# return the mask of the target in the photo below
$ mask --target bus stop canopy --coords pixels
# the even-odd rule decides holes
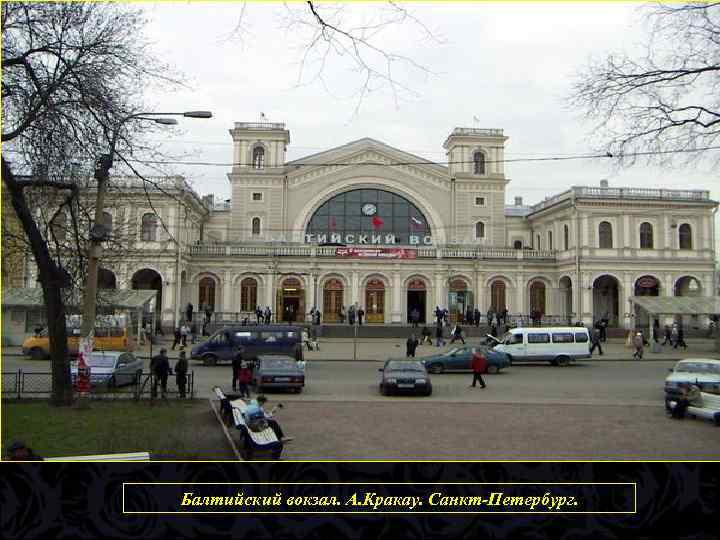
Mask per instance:
[[[641,307],[651,315],[709,315],[720,314],[720,296],[702,297],[673,297],[651,296],[631,296],[630,302]]]
[[[109,308],[130,310],[143,309],[156,297],[158,291],[152,290],[102,289],[98,298],[98,305]],[[22,307],[29,308],[39,308],[45,306],[41,288],[2,288],[2,308]],[[68,307],[81,307],[79,300]]]

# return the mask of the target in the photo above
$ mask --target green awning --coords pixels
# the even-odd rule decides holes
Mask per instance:
[[[102,289],[98,296],[98,305],[115,309],[141,309],[156,297],[157,291],[153,290]],[[15,307],[40,308],[44,306],[44,302],[41,288],[3,288],[1,302],[3,308]],[[78,300],[68,307],[81,307]]]
[[[630,301],[646,310],[649,313],[655,315],[705,315],[720,314],[720,296],[702,297],[673,297],[651,296],[631,296]]]

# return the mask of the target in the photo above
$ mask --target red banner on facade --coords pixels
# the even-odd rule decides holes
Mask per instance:
[[[336,257],[376,258],[397,259],[413,259],[417,258],[417,250],[401,248],[365,248],[344,247],[336,249]]]

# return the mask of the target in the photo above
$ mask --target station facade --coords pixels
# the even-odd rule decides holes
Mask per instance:
[[[313,306],[321,310],[324,322],[338,322],[341,309],[356,304],[365,310],[367,323],[405,323],[415,309],[423,321],[431,321],[436,306],[448,308],[454,316],[477,306],[483,314],[490,308],[526,316],[533,310],[556,320],[590,323],[606,315],[613,326],[630,327],[647,323],[631,309],[628,299],[632,295],[713,296],[715,261],[714,215],[717,205],[707,191],[650,189],[599,185],[573,186],[534,205],[525,205],[520,197],[507,204],[504,153],[508,138],[501,129],[454,128],[444,142],[448,165],[439,165],[368,137],[293,161],[285,161],[290,135],[284,124],[238,122],[231,130],[234,165],[227,175],[233,197],[226,202],[196,195],[182,177],[160,179],[149,197],[128,178],[122,204],[109,204],[110,221],[131,230],[133,248],[120,258],[103,262],[102,286],[158,289],[158,311],[166,328],[178,323],[188,302],[198,311],[208,304],[219,320],[241,320],[259,306],[270,306],[277,319],[304,320]]]

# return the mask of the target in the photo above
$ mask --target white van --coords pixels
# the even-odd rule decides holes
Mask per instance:
[[[507,353],[513,363],[517,361],[548,361],[553,365],[565,366],[577,359],[590,358],[590,337],[587,327],[577,327],[533,327],[512,329],[507,332],[494,348],[494,350]]]

